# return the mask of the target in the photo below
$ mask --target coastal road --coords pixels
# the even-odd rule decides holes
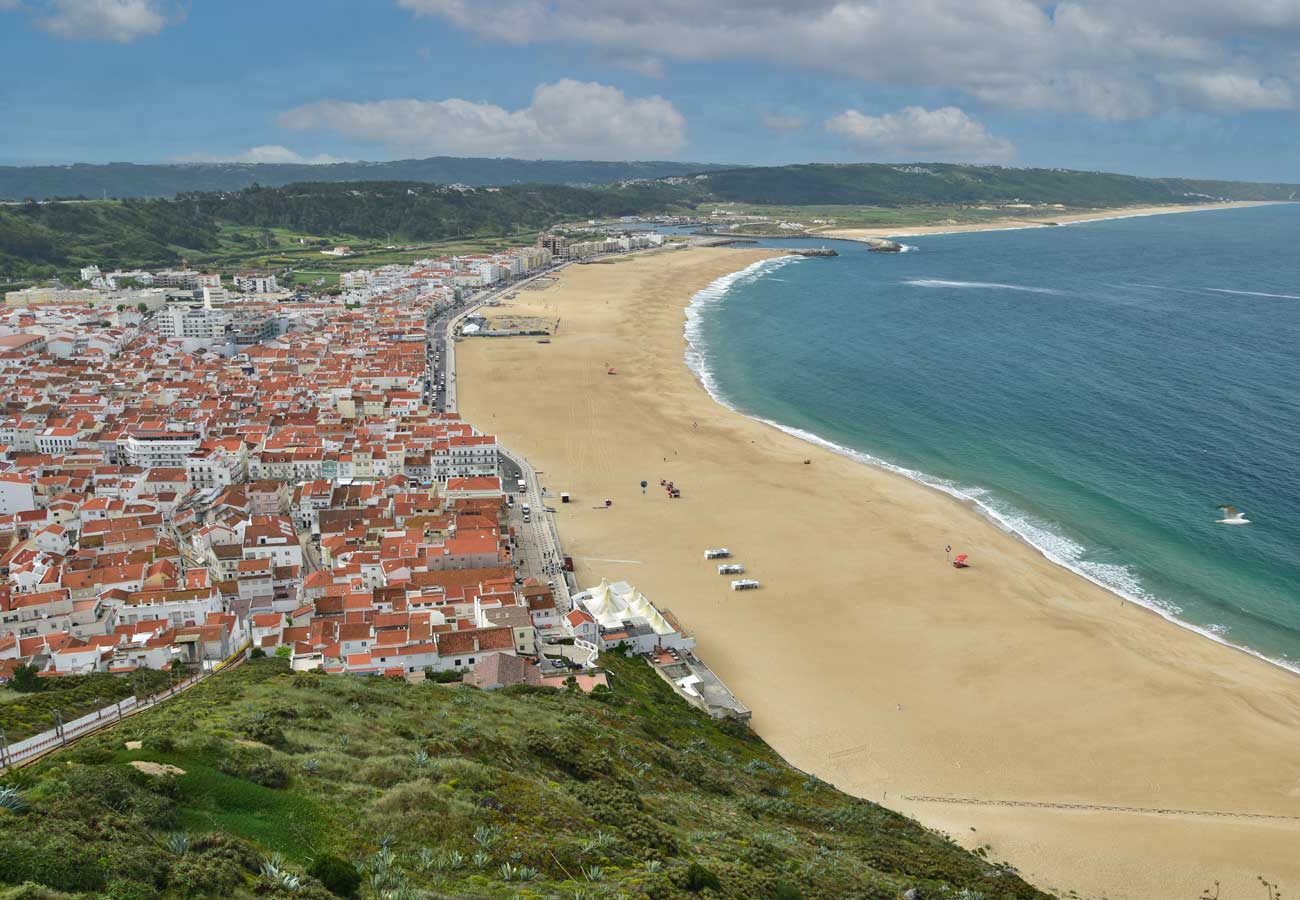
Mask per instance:
[[[552,585],[557,607],[562,615],[572,608],[571,590],[566,573],[562,570],[563,554],[552,514],[546,511],[546,506],[559,501],[557,497],[543,494],[538,475],[525,458],[501,447],[501,454],[513,471],[520,473],[527,485],[527,490],[522,494],[517,494],[511,520],[516,529],[517,551],[520,556],[520,577],[536,577],[541,581]],[[525,502],[531,509],[530,523],[522,522],[522,506]],[[506,482],[517,491],[515,481]]]
[[[537,474],[527,460],[503,447],[499,447],[499,473],[507,491],[517,496],[508,520],[515,530],[519,577],[531,577],[552,585],[557,606],[563,615],[571,609],[570,586],[562,569],[563,555],[553,516],[544,509],[550,503],[558,502],[558,497],[544,496]],[[562,263],[520,281],[508,284],[431,316],[427,351],[434,410],[455,413],[458,409],[456,397],[455,332],[461,321],[484,304],[496,299],[507,292],[519,289],[540,278],[551,275],[569,263]],[[530,522],[523,523],[522,506],[526,502],[530,508]],[[520,478],[526,482],[527,490],[519,495],[517,485]],[[436,385],[445,378],[445,391],[439,391]]]

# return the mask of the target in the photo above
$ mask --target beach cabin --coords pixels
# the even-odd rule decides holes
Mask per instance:
[[[759,588],[760,584],[757,580],[747,579],[740,579],[731,581],[731,587],[733,591],[750,590]]]
[[[732,555],[728,548],[719,548],[717,549],[709,549],[704,552],[704,558],[707,560],[728,558]]]
[[[735,563],[729,564],[722,564],[718,566],[718,574],[723,575],[731,575],[742,574],[745,566]]]

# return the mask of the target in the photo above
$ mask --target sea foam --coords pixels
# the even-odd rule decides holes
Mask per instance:
[[[913,286],[929,288],[1004,290],[1042,294],[1061,294],[1059,290],[1048,288],[988,282],[974,282],[938,279],[909,279],[902,283]]]
[[[832,452],[899,475],[946,494],[967,505],[1006,532],[1019,538],[1049,561],[1109,591],[1119,599],[1148,609],[1175,625],[1296,674],[1300,674],[1300,662],[1268,655],[1226,639],[1229,629],[1220,623],[1201,627],[1180,618],[1181,608],[1175,603],[1150,593],[1130,567],[1087,559],[1087,548],[1055,529],[1054,525],[1026,514],[984,488],[960,484],[896,464],[823,438],[815,433],[747,412],[730,401],[721,389],[709,364],[703,332],[703,311],[723,301],[734,287],[755,281],[791,263],[804,259],[797,256],[784,256],[761,261],[717,279],[696,293],[687,307],[684,330],[687,344],[685,361],[712,399],[727,409]],[[918,279],[908,284],[927,282],[936,286],[977,287],[1059,293],[1050,289],[977,282],[949,282],[932,279]]]

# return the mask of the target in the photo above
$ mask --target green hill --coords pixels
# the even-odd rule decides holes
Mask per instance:
[[[282,660],[259,659],[201,684],[184,695],[8,777],[0,798],[0,884],[29,886],[0,897],[228,898],[331,898],[316,873],[344,896],[351,880],[365,898],[677,898],[700,897],[894,900],[910,890],[919,898],[1045,898],[1011,871],[969,853],[896,813],[846,795],[785,765],[767,746],[740,727],[715,723],[678,699],[643,662],[611,659],[611,691],[589,695],[537,688],[512,688],[490,693],[463,687],[290,673]],[[148,775],[130,763],[168,767]]]
[[[286,229],[306,234],[422,242],[467,237],[499,237],[521,230],[539,230],[564,220],[614,216],[665,209],[681,191],[677,187],[653,185],[599,190],[542,185],[465,190],[414,182],[339,183],[301,184],[278,188],[253,187],[237,192],[184,194],[170,200],[76,201],[0,205],[0,281],[73,275],[84,265],[156,268],[176,264],[183,258],[202,261],[217,259],[225,252],[259,247],[256,238],[243,248],[222,244],[222,225]]]
[[[632,179],[652,179],[722,168],[711,164],[658,161],[579,161],[482,158],[434,157],[380,162],[347,162],[328,164],[213,163],[145,164],[122,163],[49,166],[0,166],[0,198],[14,199],[167,197],[186,192],[239,190],[253,185],[276,186],[304,182],[404,181],[477,186],[494,186],[528,184],[606,184]]]
[[[1198,203],[1218,199],[1249,200],[1287,200],[1300,194],[1300,185],[1177,179],[1156,179],[1101,172],[927,163],[900,165],[874,164],[820,164],[743,168],[706,173],[692,180],[695,186],[715,199],[757,204],[902,206],[916,204],[1025,203],[1058,203],[1073,207],[1105,207],[1150,204]]]

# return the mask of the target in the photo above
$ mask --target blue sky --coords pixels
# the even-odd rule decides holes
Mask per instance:
[[[1300,3],[1287,0],[1177,0],[1036,2],[1032,0],[728,0],[636,0],[349,0],[186,0],[0,0],[0,112],[6,125],[0,164],[231,159],[262,161],[401,158],[444,154],[544,158],[657,158],[762,164],[811,161],[950,160],[1243,179],[1300,181],[1297,116],[1300,99]]]

